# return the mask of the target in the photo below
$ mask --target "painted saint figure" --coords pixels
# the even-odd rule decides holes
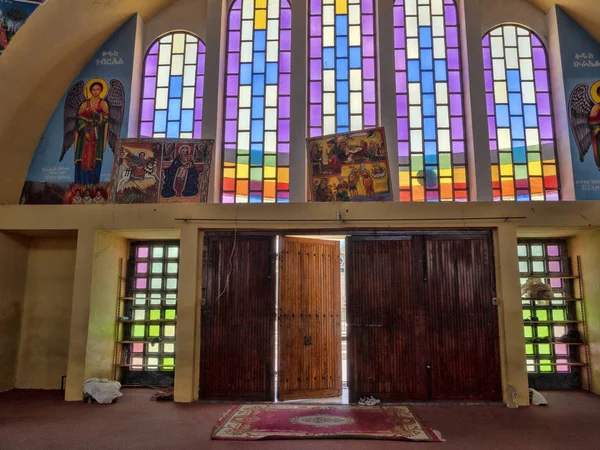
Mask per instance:
[[[197,195],[199,191],[199,180],[201,173],[197,169],[193,161],[193,157],[191,149],[188,145],[184,145],[179,149],[179,153],[174,160],[170,167],[164,170],[163,180],[162,185],[161,196],[165,198],[182,197],[193,197]]]
[[[596,81],[590,90],[588,85],[584,83],[580,84],[572,91],[569,102],[569,113],[570,121],[574,137],[578,147],[580,156],[580,161],[583,162],[586,154],[591,146],[593,150],[595,163],[600,171],[600,81]]]
[[[111,80],[109,89],[107,83],[101,79],[92,79],[84,86],[84,81],[79,81],[69,92],[65,101],[64,124],[64,136],[62,152],[58,161],[62,161],[69,149],[74,144],[75,183],[83,185],[95,185],[99,183],[106,144],[114,151],[121,130],[124,114],[124,103],[125,95],[123,85],[117,80]]]

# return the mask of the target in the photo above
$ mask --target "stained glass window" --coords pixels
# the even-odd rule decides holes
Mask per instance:
[[[376,127],[378,122],[377,101],[377,71],[375,47],[376,40],[374,0],[309,0],[309,11],[309,133],[310,137]]]
[[[560,200],[558,180],[554,129],[552,113],[547,52],[539,37],[526,28],[512,24],[499,26],[486,34],[483,40],[486,97],[489,128],[492,171],[493,194],[496,201],[507,200]]]
[[[166,242],[132,242],[129,269],[127,275],[128,287],[127,296],[124,300],[120,321],[124,325],[121,333],[123,349],[121,353],[122,380],[123,384],[140,384],[150,376],[153,384],[172,384],[175,365],[175,348],[179,262],[179,244],[176,240]],[[151,376],[147,372],[159,372]]]
[[[395,0],[394,7],[395,58],[400,201],[468,201],[467,174],[461,57],[457,8],[454,0]]]
[[[205,44],[191,33],[176,32],[162,36],[151,45],[145,58],[142,97],[140,129],[140,136],[145,137],[170,138],[201,138],[205,56]]]
[[[291,45],[291,8],[288,0],[235,0],[229,10],[225,88],[224,155],[222,186],[222,203],[289,202],[290,103]]]

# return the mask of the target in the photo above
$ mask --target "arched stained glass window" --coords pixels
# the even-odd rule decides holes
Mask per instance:
[[[462,73],[457,8],[454,0],[395,0],[394,8],[396,89],[400,201],[468,201],[464,112],[463,101]]]
[[[374,0],[309,0],[309,6],[309,133],[310,137],[377,127],[377,76],[375,46],[376,41]]]
[[[291,8],[288,0],[235,0],[229,10],[225,88],[224,157],[222,187],[222,203],[289,202],[290,103],[291,43]]]
[[[556,151],[550,92],[548,62],[546,50],[539,38],[531,30],[512,24],[497,27],[484,36],[483,43],[486,95],[492,168],[492,179],[494,200],[560,200],[556,156]]]
[[[162,138],[200,138],[202,126],[202,104],[204,84],[205,44],[194,35],[184,32],[174,32],[163,36],[155,41],[150,47],[145,58],[140,128],[140,136]]]

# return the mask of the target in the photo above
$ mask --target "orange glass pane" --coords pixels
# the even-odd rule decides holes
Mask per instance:
[[[532,195],[537,194],[543,194],[544,192],[542,178],[538,177],[530,177],[530,190]]]
[[[276,184],[274,181],[268,180],[264,182],[264,197],[266,198],[275,199],[276,197]]]
[[[248,184],[248,180],[238,180],[237,183],[236,195],[247,196],[249,191]]]
[[[413,201],[418,202],[423,202],[425,199],[425,190],[423,186],[415,185],[414,184],[412,189],[413,197]],[[416,184],[416,181],[412,182]]]
[[[515,198],[514,179],[512,178],[503,178],[501,183],[502,187],[502,193],[503,199],[509,200]]]
[[[466,169],[463,167],[458,167],[454,169],[454,181],[455,189],[466,189],[467,185],[466,178]]]
[[[440,186],[440,192],[441,200],[448,201],[454,200],[453,199],[453,187],[451,183],[442,183]]]

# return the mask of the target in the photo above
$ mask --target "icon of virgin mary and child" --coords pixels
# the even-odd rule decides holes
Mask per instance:
[[[195,197],[199,192],[199,180],[201,173],[197,169],[194,163],[192,151],[190,145],[182,145],[176,152],[178,153],[170,167],[164,169],[163,181],[161,195],[163,198],[184,197]]]

